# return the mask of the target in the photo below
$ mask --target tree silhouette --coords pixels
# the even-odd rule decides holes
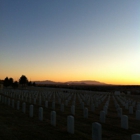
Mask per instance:
[[[33,86],[36,86],[36,84],[37,83],[33,82]]]
[[[26,76],[24,75],[22,75],[19,80],[19,83],[23,85],[24,87],[27,83],[28,85],[28,80]]]
[[[30,80],[28,83],[28,86],[32,86],[32,82]]]
[[[9,78],[9,85],[12,86],[13,84],[13,78]]]
[[[15,81],[12,86],[14,87],[12,88],[17,88],[18,87],[18,83],[19,82]]]
[[[3,83],[5,87],[8,87],[9,85],[9,80],[7,76],[6,78],[5,78]]]

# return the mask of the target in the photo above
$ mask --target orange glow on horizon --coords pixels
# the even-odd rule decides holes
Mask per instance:
[[[140,80],[131,79],[121,78],[120,79],[118,78],[115,79],[115,78],[110,79],[112,78],[105,79],[103,78],[104,79],[99,79],[83,78],[79,78],[79,79],[75,77],[76,78],[64,78],[54,77],[56,78],[46,77],[47,78],[43,77],[30,77],[30,79],[27,75],[26,77],[27,77],[29,81],[43,81],[48,80],[56,82],[60,82],[75,81],[85,81],[87,80],[96,81],[108,84],[117,85],[140,85]],[[15,77],[17,78],[12,77],[14,79],[14,81],[19,81],[20,76],[19,78]],[[6,78],[1,78],[1,80],[3,80]],[[6,76],[9,78],[11,78],[10,76]]]
[[[21,72],[14,72],[8,75],[0,75],[0,79],[2,80],[6,78],[4,77],[11,77],[15,80],[13,81],[19,81],[19,78],[23,75],[25,75],[28,79],[30,81],[43,81],[48,80],[56,82],[60,82],[75,81],[89,80],[102,82],[107,84],[122,85],[140,85],[140,74],[138,77],[136,72],[136,74],[131,72],[127,73],[127,71],[121,72],[116,70],[116,71],[114,70],[106,72],[108,70],[101,71],[101,69],[98,70],[98,68],[96,71],[92,72],[92,70],[88,70],[87,72],[86,68],[84,71],[78,71],[78,69],[74,71],[75,72],[69,70],[69,71],[64,72],[62,71],[51,71],[45,72],[45,70],[43,70],[39,72],[33,71],[35,72],[25,72],[27,73]]]

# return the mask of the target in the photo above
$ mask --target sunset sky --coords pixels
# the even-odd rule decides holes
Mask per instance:
[[[15,80],[19,80],[21,75],[26,75],[28,79],[32,81],[39,80],[48,80],[64,82],[66,81],[83,80],[94,80],[111,84],[140,84],[140,0],[0,0],[0,79],[4,79],[6,76],[11,77]]]

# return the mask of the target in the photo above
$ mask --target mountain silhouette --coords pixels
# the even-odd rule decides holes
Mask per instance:
[[[106,85],[106,83],[101,82],[97,81],[87,80],[83,80],[81,81],[69,81],[65,83],[70,84],[80,84],[93,85]]]
[[[48,84],[63,84],[76,85],[107,85],[107,84],[102,82],[89,80],[73,81],[61,82],[55,82],[50,80],[47,80],[43,81],[33,81],[37,84],[45,84],[43,85]]]

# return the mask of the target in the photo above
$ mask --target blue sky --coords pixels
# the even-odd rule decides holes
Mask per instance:
[[[16,81],[23,74],[32,80],[51,80],[58,81],[81,80],[95,80],[108,83],[121,84],[140,84],[140,38],[140,7],[139,9],[140,1],[138,0],[101,0],[97,1],[93,0],[42,0],[26,0],[22,1],[16,0],[1,0],[0,9],[0,62],[1,68],[0,79],[4,79],[6,76],[13,77]]]

